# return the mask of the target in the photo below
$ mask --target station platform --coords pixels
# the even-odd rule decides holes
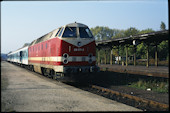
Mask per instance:
[[[49,78],[43,76],[37,73],[35,73],[15,65],[3,61],[2,63],[1,61],[1,83],[2,81],[1,92],[2,96],[1,97],[1,104],[2,112],[57,112],[68,112],[66,111],[73,112],[77,112],[86,111],[84,112],[93,111],[143,111],[139,109],[113,100],[111,100],[106,98],[80,89]]]
[[[150,67],[142,66],[134,66],[132,65],[124,66],[116,64],[111,65],[109,64],[100,64],[97,66],[99,66],[101,71],[109,71],[123,73],[135,74],[142,75],[153,76],[160,77],[169,78],[169,67],[161,66],[155,67],[157,66],[148,66]]]

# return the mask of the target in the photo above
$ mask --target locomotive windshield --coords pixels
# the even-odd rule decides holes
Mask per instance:
[[[76,38],[77,36],[77,32],[76,27],[66,27],[62,37],[67,37]]]
[[[62,37],[67,38],[77,38],[77,28],[75,27],[66,27],[62,36]],[[79,32],[80,38],[93,38],[93,36],[89,28],[87,27],[79,27]]]
[[[88,27],[79,27],[80,37],[81,38],[92,38],[93,36],[91,32]]]

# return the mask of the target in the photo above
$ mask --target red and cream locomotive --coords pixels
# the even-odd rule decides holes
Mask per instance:
[[[90,30],[86,25],[79,23],[74,23],[68,24],[52,31],[52,32],[48,33],[45,35],[33,41],[30,45],[28,49],[28,59],[29,67],[34,71],[40,73],[44,75],[49,75],[53,77],[60,75],[59,76],[67,75],[75,73],[86,73],[95,72],[99,71],[99,69],[96,65],[96,49],[95,40]]]

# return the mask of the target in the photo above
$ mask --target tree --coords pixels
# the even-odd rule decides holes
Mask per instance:
[[[132,36],[130,35],[135,35],[139,33],[139,30],[135,29],[137,28],[131,27],[129,28],[124,32],[124,36],[127,37]]]
[[[111,29],[107,28],[109,27],[96,26],[95,28],[91,28],[91,30],[96,40],[106,40],[111,39],[112,35],[112,33]]]
[[[22,46],[24,47],[30,45],[30,43],[26,43]]]
[[[165,59],[169,60],[167,59],[169,55],[169,53],[168,40],[164,41],[162,41],[158,46],[159,50],[158,48],[159,54],[159,59],[162,60],[167,60]]]
[[[143,30],[139,32],[139,34],[143,34],[147,33],[154,32],[154,30],[150,28]]]
[[[160,29],[163,30],[167,29],[166,28],[166,27],[165,23],[161,21]]]
[[[120,38],[124,37],[124,34],[125,30],[120,30],[114,29],[114,34],[112,38]]]

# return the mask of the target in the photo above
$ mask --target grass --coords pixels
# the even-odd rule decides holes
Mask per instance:
[[[139,81],[130,83],[131,84],[127,86],[132,87],[134,87],[140,89],[145,89],[143,90],[151,89],[153,91],[163,93],[168,93],[169,85],[169,81],[167,80],[168,81],[163,81],[151,80],[147,81],[147,80],[140,79]]]
[[[159,77],[155,77],[140,75],[127,74],[123,73],[109,72],[108,73],[107,68],[104,68],[101,72],[96,74],[94,79],[92,80],[94,83],[98,83],[103,84],[101,83],[107,84],[108,87],[114,85],[124,85],[129,87],[133,87],[139,89],[148,90],[146,89],[151,89],[151,91],[162,93],[168,93],[169,91],[169,79]]]

